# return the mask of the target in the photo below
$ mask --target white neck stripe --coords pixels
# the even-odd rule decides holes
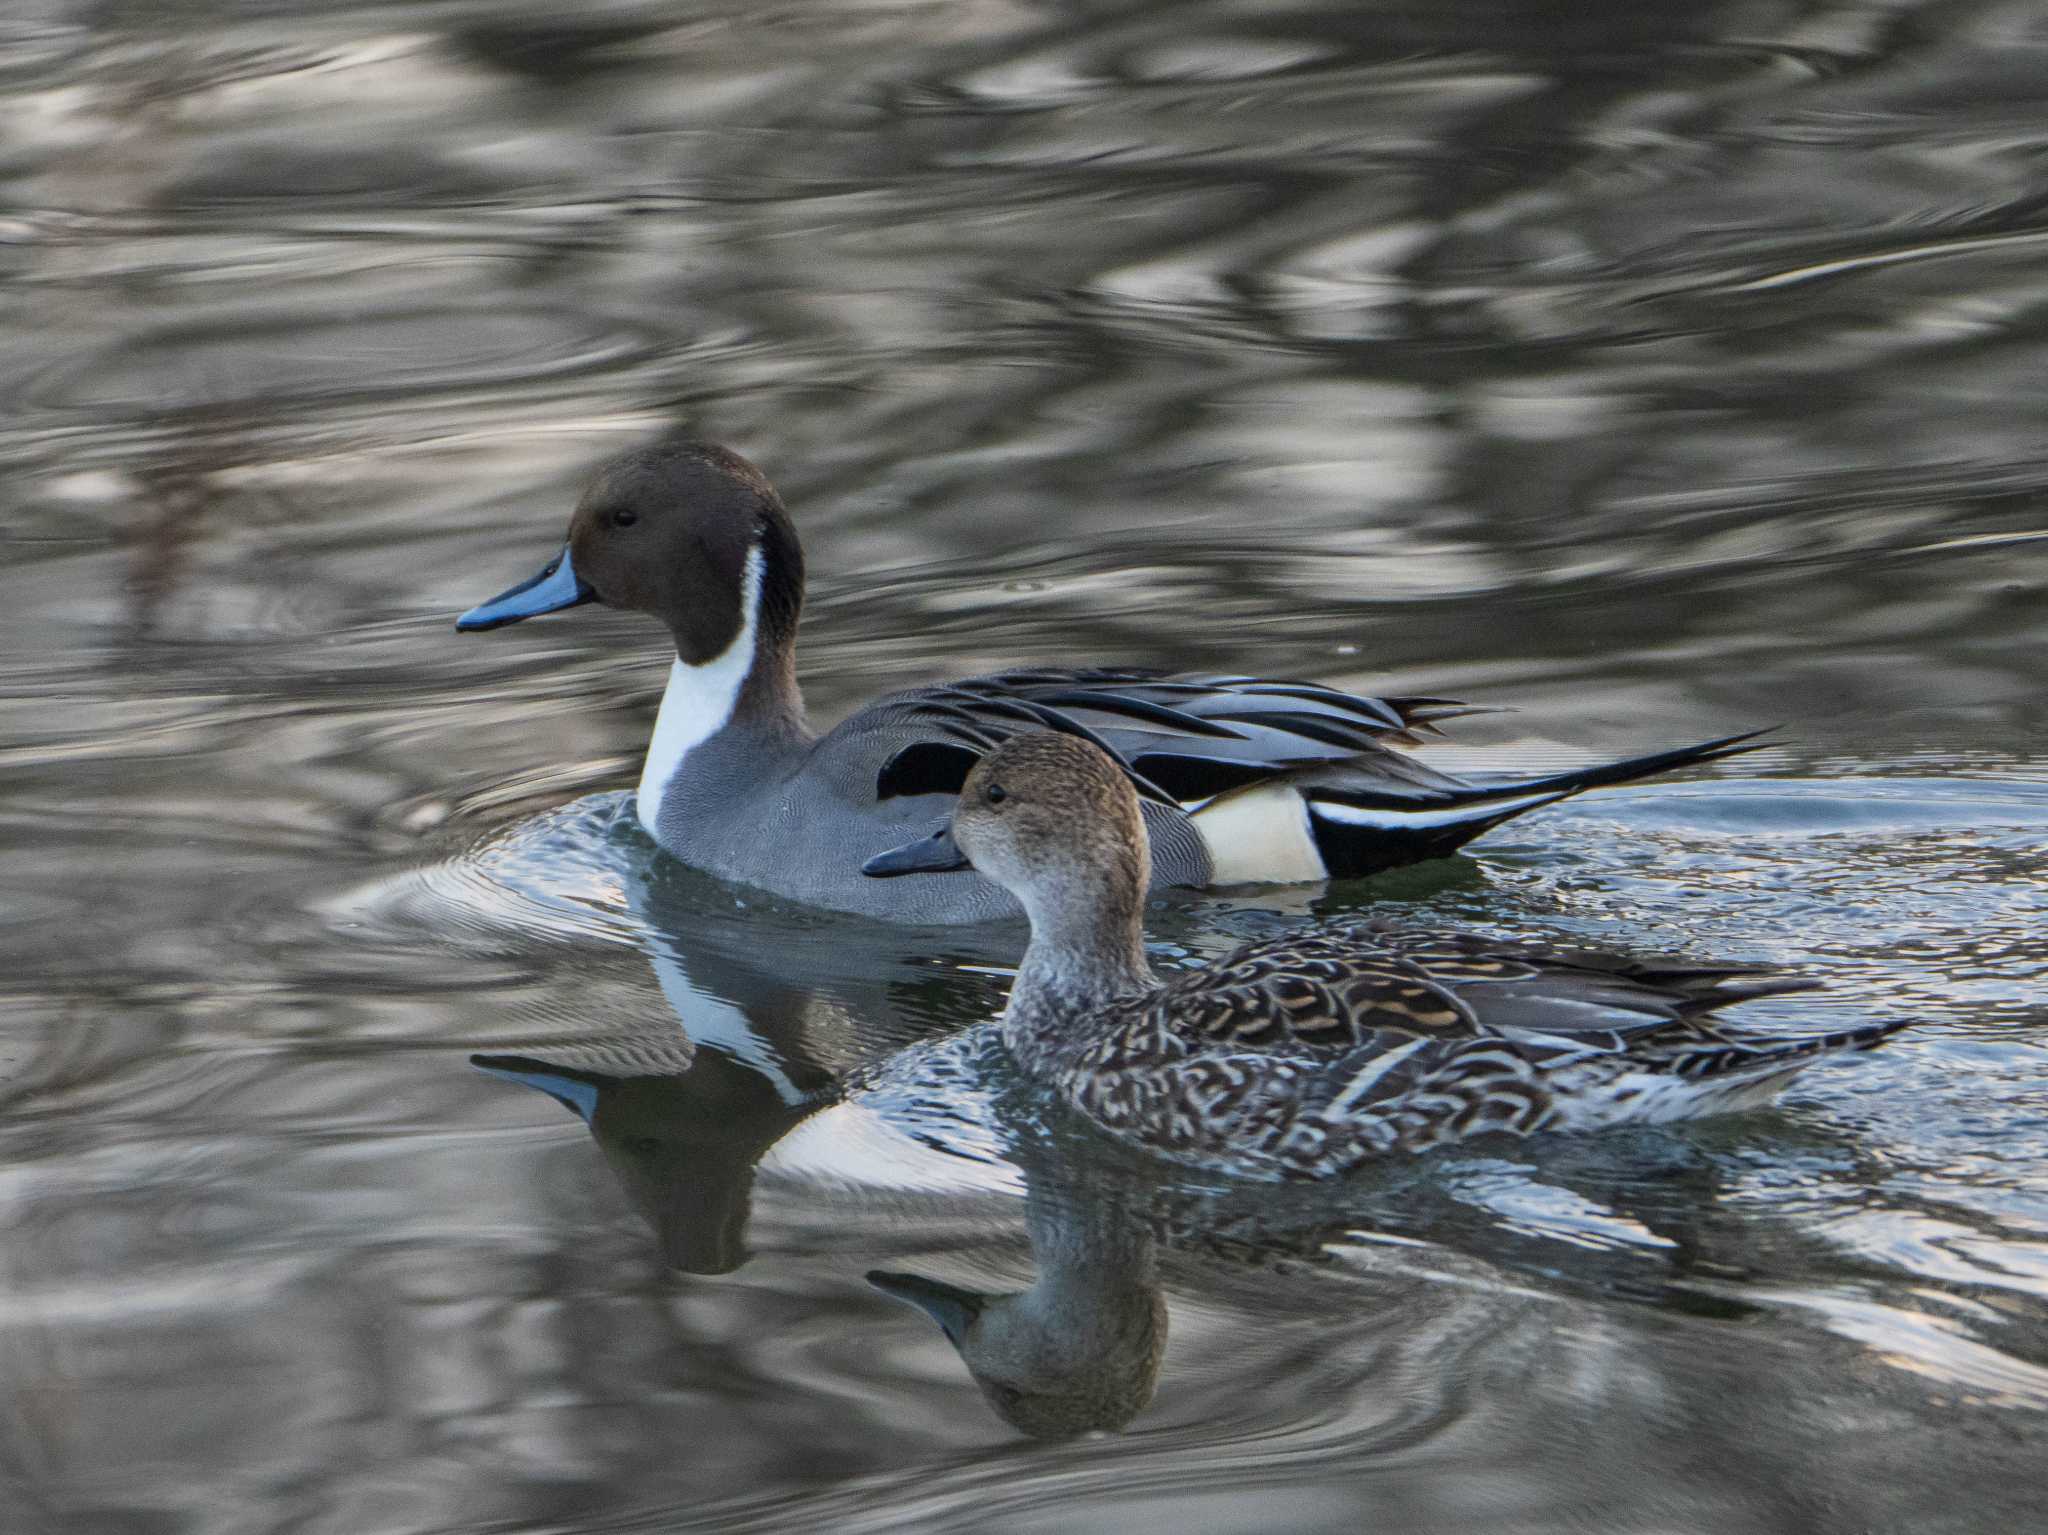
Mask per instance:
[[[730,721],[755,657],[759,603],[765,562],[761,546],[755,545],[747,554],[741,593],[742,627],[724,651],[707,662],[692,666],[678,658],[672,667],[648,750],[636,799],[638,817],[651,836],[655,832],[662,800],[688,754],[718,733]]]

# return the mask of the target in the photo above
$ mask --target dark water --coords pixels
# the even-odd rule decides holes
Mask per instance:
[[[0,861],[0,1526],[9,1531],[873,1530],[2014,1531],[2048,1524],[2048,858],[2043,637],[2048,530],[2048,6],[2014,3],[787,5],[32,3],[0,17],[0,361],[4,361]],[[1372,903],[1422,919],[1801,964],[1833,982],[1786,1016],[1924,1020],[1890,1051],[1811,1072],[1778,1110],[1677,1132],[1473,1149],[1307,1195],[1235,1190],[1128,1164],[1036,1115],[982,1034],[1017,934],[902,934],[783,909],[675,870],[613,822],[667,664],[643,623],[597,611],[458,641],[449,616],[537,563],[596,459],[679,421],[750,452],[783,486],[812,554],[804,678],[820,719],[904,679],[1075,657],[1242,669],[1517,704],[1460,728],[1460,761],[1505,768],[1786,722],[1785,745],[1666,791],[1617,791],[1515,823],[1463,859],[1367,888],[1176,900],[1153,925],[1169,962],[1300,915]],[[986,1397],[934,1324],[865,1280],[870,1269],[1013,1293]],[[1087,1418],[1125,1431],[1057,1444],[1018,1433]]]

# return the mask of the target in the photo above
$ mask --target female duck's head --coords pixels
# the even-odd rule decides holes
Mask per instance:
[[[1098,747],[1074,735],[1048,730],[1017,735],[983,757],[969,774],[949,824],[933,836],[870,859],[864,871],[877,877],[972,867],[1017,895],[1038,930],[1051,931],[1100,920],[1115,928],[1135,922],[1149,878],[1149,848],[1137,794],[1125,773]]]
[[[918,1307],[936,1322],[959,1354],[987,1402],[1000,1417],[1022,1433],[1049,1441],[1123,1429],[1153,1398],[1164,1356],[1169,1321],[1165,1298],[1151,1277],[1045,1274],[1030,1290],[1005,1294],[971,1291],[920,1275],[877,1270],[867,1280],[884,1293]]]
[[[650,613],[670,629],[683,664],[698,668],[730,658],[737,648],[786,650],[793,638],[803,594],[804,572],[801,549],[785,509],[767,479],[742,456],[717,445],[673,440],[623,454],[597,470],[572,516],[565,547],[540,574],[462,615],[456,626],[465,631],[489,629],[588,602]]]

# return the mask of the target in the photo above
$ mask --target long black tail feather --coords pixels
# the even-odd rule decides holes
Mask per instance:
[[[1446,856],[1502,822],[1592,788],[1632,782],[1683,767],[1712,762],[1763,748],[1770,728],[1534,778],[1486,781],[1428,800],[1386,792],[1350,792],[1341,786],[1316,786],[1305,791],[1313,839],[1331,878],[1359,878],[1428,859]]]
[[[1688,766],[1713,762],[1767,748],[1774,743],[1760,739],[1780,728],[1772,726],[1685,746],[1536,778],[1483,785],[1483,792],[1493,797],[1506,792],[1530,793],[1555,789],[1570,795],[1587,789],[1631,782]]]

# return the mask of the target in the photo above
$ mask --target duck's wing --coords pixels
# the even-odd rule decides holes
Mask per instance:
[[[1280,1080],[1304,1069],[1314,1072],[1413,1040],[1456,1040],[1478,1038],[1478,1022],[1453,989],[1429,977],[1363,928],[1357,932],[1309,931],[1244,946],[1214,964],[1172,976],[1159,989],[1107,1009],[1098,1068],[1113,1071],[1216,1060]]]
[[[916,690],[885,701],[894,725],[914,728],[918,736],[893,753],[879,772],[877,796],[958,792],[979,756],[1017,733],[1047,727],[1081,735],[1114,756],[1146,796],[1187,807],[1283,774],[1370,762],[1392,783],[1416,792],[1455,783],[1390,749],[1415,744],[1441,720],[1480,711],[1451,699],[1356,696],[1318,684],[1229,675],[1175,675],[1140,669],[1023,669]]]
[[[1145,1020],[1130,1019],[1124,1031],[1135,1037],[1145,1031],[1190,1052],[1367,1060],[1373,1052],[1419,1040],[1442,1044],[1500,1039],[1536,1049],[1619,1050],[1642,1032],[1689,1020],[1704,1038],[1728,1038],[1707,1016],[1733,1002],[1811,988],[1816,983],[1762,967],[1647,960],[1591,949],[1399,928],[1369,921],[1342,923],[1245,946],[1214,965],[1176,977],[1143,1002]]]
[[[1770,966],[1646,958],[1585,946],[1403,928],[1375,921],[1340,924],[1328,931],[1329,943],[1360,946],[1381,965],[1391,963],[1453,997],[1479,1036],[1582,1051],[1592,1047],[1619,1050],[1646,1031],[1684,1022],[1708,1038],[1733,1037],[1710,1015],[1736,1002],[1812,989],[1820,983]]]
[[[979,756],[1020,731],[1050,727],[1084,736],[1119,761],[1143,797],[1191,817],[1215,883],[1355,878],[1452,852],[1499,823],[1590,788],[1624,783],[1755,749],[1754,733],[1719,738],[1674,749],[1552,773],[1467,779],[1446,773],[1403,751],[1452,717],[1489,711],[1445,698],[1359,696],[1313,683],[1228,675],[1173,675],[1134,669],[1012,671],[894,695],[860,717],[887,739],[875,785],[876,797],[957,793]]]
[[[1200,1163],[1281,1176],[1328,1176],[1395,1149],[1414,1150],[1484,1132],[1596,1127],[1636,1119],[1680,1118],[1762,1100],[1801,1068],[1831,1053],[1871,1048],[1905,1025],[1902,1020],[1806,1035],[1748,1028],[1712,1016],[1728,1003],[1806,988],[1811,983],[1762,968],[1643,960],[1592,949],[1403,930],[1368,922],[1336,925],[1252,946],[1110,1010],[1105,1035],[1075,1074],[1080,1101],[1107,1127]]]
[[[1717,1013],[1735,1002],[1810,989],[1819,983],[1764,967],[1644,960],[1595,949],[1374,928],[1370,935],[1379,954],[1391,951],[1454,999],[1471,1019],[1471,1028],[1401,1034],[1382,1025],[1373,1036],[1313,1076],[1304,1072],[1285,1116],[1275,1116],[1274,1154],[1289,1172],[1323,1175],[1397,1147],[1411,1151],[1493,1130],[1524,1134],[1552,1128],[1590,1129],[1635,1121],[1667,1122],[1768,1101],[1789,1078],[1825,1056],[1874,1048],[1913,1023],[1909,1018],[1810,1031],[1751,1026]]]

